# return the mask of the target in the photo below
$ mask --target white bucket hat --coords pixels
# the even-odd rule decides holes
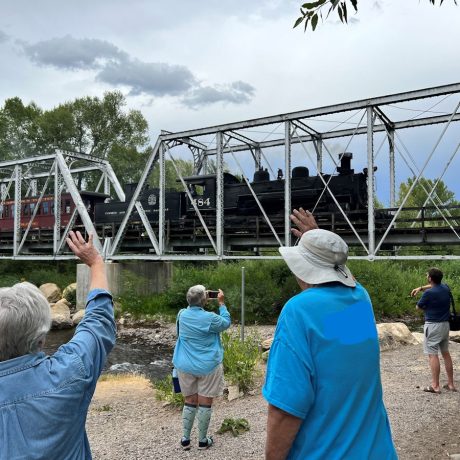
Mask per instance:
[[[344,240],[339,236],[329,231],[321,229],[314,229],[308,231],[303,234],[297,246],[289,247],[280,247],[279,251],[293,274],[306,283],[314,285],[332,282],[339,282],[347,286],[352,287],[357,285],[350,271],[345,264],[348,257],[348,247]]]

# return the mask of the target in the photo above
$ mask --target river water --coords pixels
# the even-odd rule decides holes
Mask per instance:
[[[136,342],[132,342],[128,339],[124,339],[117,338],[116,344],[109,356],[103,372],[110,373],[139,373],[144,375],[153,380],[164,378],[171,370],[172,349],[170,347],[161,345],[153,346]],[[48,354],[54,353],[59,346],[69,341],[72,337],[74,333],[75,329],[65,329],[63,330],[52,330],[47,336],[44,352]]]

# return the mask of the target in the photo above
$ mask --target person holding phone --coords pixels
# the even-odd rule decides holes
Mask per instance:
[[[181,445],[184,450],[189,450],[191,446],[190,437],[195,418],[198,425],[198,449],[202,450],[210,447],[213,443],[213,439],[207,434],[212,412],[212,404],[215,397],[222,395],[224,386],[223,371],[223,349],[219,334],[231,326],[231,318],[225,303],[224,292],[220,289],[216,291],[207,291],[203,285],[197,285],[189,288],[186,296],[188,307],[180,310],[177,316],[176,322],[178,334],[173,356],[173,364],[177,371],[181,390],[185,399],[182,416],[183,424],[183,435],[181,441]],[[209,312],[204,308],[214,295],[217,299],[219,306],[219,313]]]

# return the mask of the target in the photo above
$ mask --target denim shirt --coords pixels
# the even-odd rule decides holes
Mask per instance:
[[[0,460],[86,460],[92,458],[85,429],[88,408],[95,389],[98,378],[105,364],[107,356],[114,345],[116,332],[112,299],[108,291],[96,289],[89,293],[84,317],[77,327],[74,336],[67,344],[62,345],[53,356],[47,356],[43,353],[31,354],[0,362]]]
[[[179,333],[174,352],[173,361],[175,368],[183,372],[199,376],[206,375],[212,372],[223,360],[223,348],[220,339],[220,333],[230,327],[231,323],[230,315],[225,305],[219,306],[219,314],[209,312],[198,306],[191,306],[179,312],[177,321]]]

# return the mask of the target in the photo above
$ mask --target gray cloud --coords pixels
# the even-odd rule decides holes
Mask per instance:
[[[9,40],[9,36],[1,30],[0,31],[0,44],[5,42]]]
[[[183,94],[193,86],[197,84],[196,78],[187,67],[178,65],[170,65],[166,63],[148,63],[132,59],[130,60],[108,63],[97,75],[97,80],[116,86],[120,85],[129,86],[131,95],[148,94],[156,96],[175,95],[179,95]]]
[[[108,41],[96,39],[78,39],[68,35],[61,38],[55,38],[31,44],[23,42],[18,42],[26,56],[37,65],[48,66],[65,70],[96,70],[96,80],[116,87],[121,86],[129,88],[129,95],[143,95],[159,97],[168,96],[183,96],[182,101],[187,107],[194,108],[219,102],[240,104],[249,102],[254,94],[254,88],[247,83],[240,81],[227,84],[210,86],[202,86],[190,69],[182,65],[173,65],[166,63],[146,62],[133,58]]]
[[[99,67],[108,60],[114,60],[127,59],[128,55],[112,44],[104,40],[94,39],[77,39],[68,35],[61,38],[51,38],[53,39],[38,42],[32,45],[28,44],[23,44],[23,49],[26,55],[35,63],[41,65],[70,70],[79,69],[91,69]]]
[[[229,84],[210,86],[202,86],[192,89],[183,99],[183,103],[190,108],[197,108],[219,102],[225,102],[229,103],[240,104],[249,102],[254,94],[255,90],[256,89],[249,84],[241,81],[237,81]]]

